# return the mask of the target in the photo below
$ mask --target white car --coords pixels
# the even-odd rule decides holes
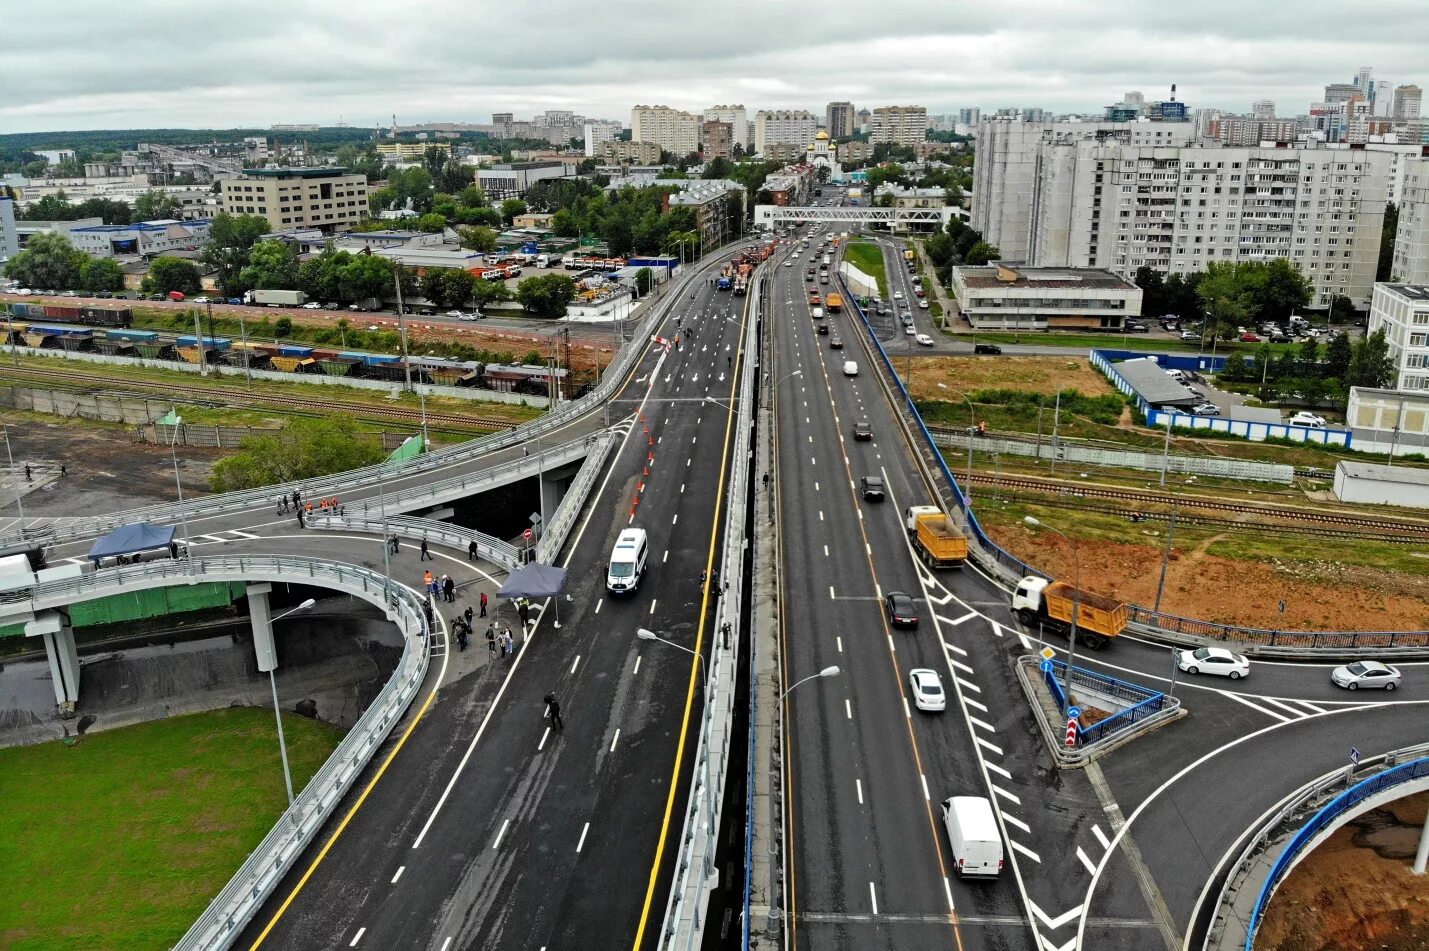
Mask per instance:
[[[915,341],[918,345],[930,347],[934,346],[934,340],[929,335],[920,333],[915,336]]]
[[[1177,665],[1180,670],[1193,674],[1204,673],[1226,676],[1233,680],[1247,676],[1250,670],[1249,661],[1243,656],[1222,648],[1214,647],[1203,647],[1192,650],[1182,650],[1177,652]]]
[[[910,324],[904,326],[905,335],[912,336],[916,336],[916,329],[914,325]]]
[[[918,668],[909,671],[909,685],[917,709],[928,712],[943,712],[946,708],[946,695],[939,676],[935,670],[923,668]]]
[[[199,296],[192,298],[190,302],[195,304],[206,303],[210,302],[210,298],[206,296]]]
[[[1316,414],[1305,411],[1301,411],[1296,413],[1287,420],[1288,425],[1317,428],[1322,428],[1326,426],[1326,422],[1325,418]]]
[[[315,301],[311,301],[302,305],[302,309],[316,310],[322,308],[321,302]]]
[[[900,291],[895,291],[893,295],[893,300],[903,300],[905,295]]]
[[[1370,689],[1376,688],[1391,691],[1399,686],[1401,679],[1401,672],[1395,667],[1377,661],[1365,660],[1338,667],[1332,671],[1331,680],[1337,686],[1353,691],[1361,688]]]
[[[843,372],[845,376],[852,377],[857,377],[859,372],[857,363],[851,360],[845,362],[843,365]]]
[[[794,266],[793,265],[793,261],[791,260],[785,260],[787,261],[783,264],[786,268]]]
[[[461,320],[466,320],[475,319],[465,312],[460,310],[452,310],[444,313],[445,317]]]
[[[918,307],[921,309],[927,310],[929,307],[928,301],[925,299],[918,299]]]

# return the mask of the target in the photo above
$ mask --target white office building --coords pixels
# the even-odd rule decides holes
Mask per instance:
[[[732,142],[741,146],[747,151],[753,146],[753,134],[745,106],[740,105],[718,105],[705,109],[703,113],[703,122],[721,122],[729,124],[732,128]]]
[[[685,112],[661,105],[653,106],[636,105],[632,110],[631,117],[632,141],[653,143],[677,157],[683,157],[699,150],[700,136],[703,119],[701,115]]]
[[[1375,284],[1366,333],[1384,330],[1390,353],[1396,368],[1396,376],[1390,388],[1405,391],[1429,391],[1429,284]]]
[[[999,160],[999,153],[981,144],[974,191],[974,227],[1008,259],[1043,267],[1097,267],[1130,277],[1143,265],[1165,273],[1198,273],[1213,261],[1290,259],[1314,287],[1313,306],[1325,307],[1332,295],[1343,294],[1361,308],[1369,306],[1377,264],[1391,155],[1384,152],[1332,149],[1203,147],[1135,143],[1133,137],[1172,125],[1176,139],[1189,133],[1190,124],[1132,123],[1128,134],[1105,133],[1089,122],[1086,130],[1033,139],[1015,162]],[[998,137],[1000,123],[983,123],[994,127],[980,136],[981,143]]]
[[[761,110],[756,113],[754,136],[754,151],[761,156],[767,156],[769,147],[777,145],[791,145],[804,147],[813,142],[819,128],[819,118],[807,110]]]

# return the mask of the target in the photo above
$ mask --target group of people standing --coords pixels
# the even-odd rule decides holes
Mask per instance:
[[[279,495],[277,502],[277,514],[295,513],[300,528],[306,526],[306,521],[312,517],[315,511],[320,515],[341,515],[344,511],[336,496],[320,498],[316,504],[311,500],[304,502],[300,490],[295,489],[290,495]]]

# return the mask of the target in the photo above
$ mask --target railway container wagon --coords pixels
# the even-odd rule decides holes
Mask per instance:
[[[91,326],[125,328],[132,326],[133,320],[132,310],[128,308],[93,306],[86,306],[81,308],[81,322]]]
[[[223,355],[224,362],[237,367],[246,366],[251,369],[264,369],[269,366],[272,354],[267,346],[250,342],[240,341],[234,343],[231,349]]]
[[[50,304],[42,305],[45,317],[52,320],[67,321],[78,321],[81,316],[81,309],[77,306]]]
[[[343,355],[333,350],[321,349],[315,349],[312,353],[312,357],[317,361],[319,368],[324,375],[343,377],[352,375],[355,368],[360,365],[360,359],[356,359],[351,355]]]
[[[94,349],[94,331],[89,328],[80,327],[50,326],[31,324],[23,337],[29,346],[38,348],[44,347],[77,351]]]
[[[228,338],[218,338],[205,335],[202,339],[204,346],[208,349],[222,352],[231,349],[232,341]],[[174,344],[181,348],[193,348],[197,346],[199,338],[191,334],[177,337]]]
[[[282,372],[297,373],[320,373],[321,371],[316,360],[309,356],[280,356],[271,356],[271,363],[274,369]]]

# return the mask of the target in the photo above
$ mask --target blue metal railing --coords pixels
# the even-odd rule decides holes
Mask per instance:
[[[1366,778],[1332,800],[1307,821],[1286,845],[1272,866],[1260,891],[1251,914],[1243,951],[1251,951],[1255,934],[1272,893],[1306,846],[1319,834],[1356,805],[1386,789],[1405,782],[1429,776],[1429,756],[1396,766]]]
[[[1082,668],[1073,667],[1069,669],[1065,661],[1053,660],[1042,664],[1043,678],[1061,710],[1066,710],[1069,702],[1067,690],[1062,684],[1079,685],[1128,704],[1121,711],[1087,727],[1078,726],[1078,745],[1089,745],[1164,710],[1168,701],[1164,694],[1132,683]]]

